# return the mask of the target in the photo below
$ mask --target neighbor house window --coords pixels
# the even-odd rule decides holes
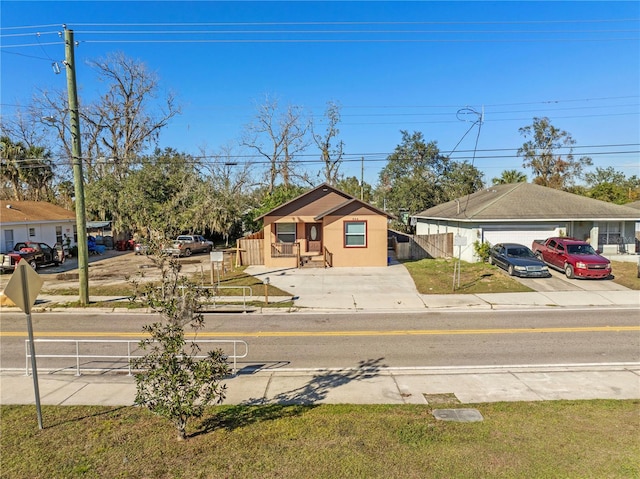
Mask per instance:
[[[621,224],[618,222],[604,222],[599,224],[599,232],[598,245],[604,245],[619,244],[622,239],[621,228]]]
[[[294,243],[296,239],[296,223],[276,223],[276,234],[277,242],[282,243]]]
[[[345,222],[344,224],[345,242],[344,240],[345,247],[367,247],[367,241],[366,232],[367,234],[366,222],[362,221],[352,221],[350,222]]]
[[[57,243],[61,245],[63,244],[62,227],[63,226],[56,226],[56,243]]]
[[[35,228],[29,228],[29,236],[31,237],[35,237],[36,233],[35,232]]]

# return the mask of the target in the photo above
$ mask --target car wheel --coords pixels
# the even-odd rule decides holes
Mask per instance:
[[[509,275],[512,276],[514,275],[514,269],[513,265],[509,265],[507,270]]]
[[[37,270],[37,264],[35,260],[33,260],[28,264],[34,269],[32,270]]]
[[[191,251],[188,247],[184,252],[184,256],[187,257],[189,257],[191,255]]]
[[[567,278],[572,279],[574,278],[574,271],[573,267],[569,264],[566,264],[565,267],[565,274]]]
[[[539,252],[538,251],[535,255],[539,260],[544,262],[542,254]]]

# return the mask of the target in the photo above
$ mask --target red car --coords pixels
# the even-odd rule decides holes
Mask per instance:
[[[612,272],[610,263],[608,259],[602,256],[588,243],[574,238],[560,237],[554,237],[543,241],[534,241],[531,248],[535,254],[549,266],[564,272],[568,278],[589,278],[602,279],[609,278]]]

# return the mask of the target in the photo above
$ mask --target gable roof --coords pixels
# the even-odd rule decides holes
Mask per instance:
[[[412,216],[416,218],[456,220],[461,221],[507,221],[530,220],[546,221],[557,220],[608,220],[615,219],[640,221],[640,212],[636,209],[602,201],[535,184],[517,183],[491,186],[465,197],[436,206]]]
[[[76,217],[75,212],[47,202],[29,201],[14,201],[0,200],[0,222],[5,223],[45,222],[50,221],[75,221]]]
[[[325,216],[341,209],[348,205],[357,205],[368,209],[385,216],[392,218],[393,216],[388,213],[378,209],[373,206],[346,193],[326,183],[322,184],[277,207],[255,219],[262,219],[267,216],[271,216],[278,215],[288,210],[297,203],[302,203],[305,197],[314,198],[318,196],[325,196],[332,194],[338,197],[342,197],[343,201],[334,201],[327,209],[320,212],[315,215],[315,219],[319,220]]]

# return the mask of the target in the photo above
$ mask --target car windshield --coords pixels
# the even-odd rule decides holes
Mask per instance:
[[[523,247],[519,247],[517,248],[509,248],[507,251],[507,256],[514,257],[528,258],[532,258],[536,256],[528,249]]]
[[[593,255],[597,254],[591,245],[586,244],[582,245],[581,243],[577,245],[568,245],[567,250],[569,254],[582,255]]]

